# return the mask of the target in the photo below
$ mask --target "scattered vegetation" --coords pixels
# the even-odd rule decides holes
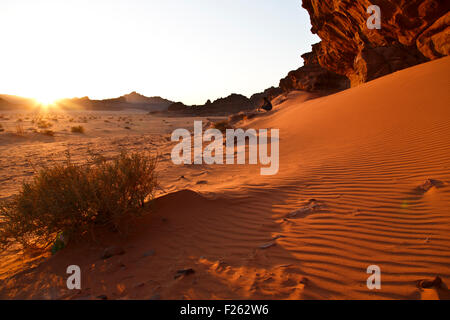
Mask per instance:
[[[47,129],[52,127],[52,124],[42,119],[39,119],[37,122],[37,124],[38,128],[43,129]]]
[[[85,131],[84,127],[80,125],[78,126],[71,127],[71,132],[74,133],[79,133],[83,134]]]
[[[226,131],[226,129],[231,129],[233,128],[230,124],[228,120],[222,120],[224,121],[220,121],[213,124],[213,128],[220,130],[223,133],[227,132]]]
[[[53,167],[45,167],[41,168],[30,183],[24,183],[19,194],[8,200],[0,201],[0,245],[4,248],[18,242],[27,247],[47,248],[51,244],[62,234],[69,239],[81,239],[89,236],[94,239],[94,226],[109,226],[123,234],[125,225],[144,212],[145,201],[153,198],[155,190],[158,186],[155,170],[157,163],[157,158],[146,154],[124,152],[109,161],[101,156],[95,156],[86,165],[77,165],[72,162],[69,155],[66,161]]]

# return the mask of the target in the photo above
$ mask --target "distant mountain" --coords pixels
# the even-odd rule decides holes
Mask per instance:
[[[87,97],[67,99],[65,99],[58,101],[58,105],[62,108],[68,110],[75,109],[98,110],[111,110],[138,109],[142,109],[148,111],[166,111],[173,102],[169,100],[158,97],[147,97],[136,92],[132,92],[117,98],[98,100],[92,100]]]
[[[59,107],[66,110],[109,110],[140,109],[148,111],[166,111],[173,102],[169,100],[159,97],[147,97],[136,92],[130,92],[132,93],[115,98],[99,100],[92,100],[88,97],[62,99],[55,103]],[[38,104],[32,99],[9,95],[3,94],[0,97],[0,110],[30,109],[34,107]]]
[[[129,94],[124,95],[123,98],[125,98],[125,101],[129,103],[136,104],[153,104],[166,105],[168,106],[173,103],[172,101],[162,98],[158,96],[152,97],[147,97],[138,93],[134,91]]]
[[[15,96],[14,95],[0,94],[0,110],[5,110],[24,109],[28,109],[34,107],[37,103],[32,99]]]

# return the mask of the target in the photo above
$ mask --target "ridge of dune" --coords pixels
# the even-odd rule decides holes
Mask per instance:
[[[305,98],[305,93],[292,94],[266,116],[244,123],[245,128],[280,128],[280,172],[274,176],[259,176],[259,169],[252,166],[192,166],[183,168],[183,179],[172,179],[169,190],[177,190],[155,200],[153,213],[140,221],[132,237],[122,242],[105,231],[96,244],[74,245],[21,274],[4,276],[0,288],[0,298],[23,298],[94,299],[102,294],[114,299],[401,299],[450,298],[448,289],[419,289],[416,281],[440,276],[445,285],[450,285],[450,152],[450,99],[449,86],[450,56],[403,70],[333,95],[310,100]],[[65,270],[67,263],[79,265],[86,273],[81,291],[68,294],[65,288]],[[372,264],[381,268],[382,289],[370,291],[366,286],[367,268]],[[112,245],[123,246],[126,254],[100,260],[102,249]],[[428,178],[439,182],[426,191],[419,188]],[[192,267],[194,274],[176,277],[177,271]],[[169,175],[177,170],[168,166],[162,174]],[[194,183],[199,179],[207,181],[206,185]]]

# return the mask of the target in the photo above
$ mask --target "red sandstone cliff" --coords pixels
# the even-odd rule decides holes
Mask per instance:
[[[450,51],[450,1],[439,0],[303,0],[303,7],[309,12],[312,26],[312,32],[318,34],[322,41],[316,50],[319,64],[328,70],[348,77],[353,86],[410,66],[448,55]],[[366,10],[371,4],[380,6],[381,12],[381,29],[368,29],[367,22],[369,15]]]

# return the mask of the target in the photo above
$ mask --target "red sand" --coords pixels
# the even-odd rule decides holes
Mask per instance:
[[[274,177],[259,176],[259,166],[208,166],[181,168],[168,165],[161,173],[166,190],[192,189],[167,194],[156,200],[154,213],[141,220],[133,235],[126,240],[119,240],[115,234],[100,233],[97,244],[73,245],[33,268],[28,256],[23,261],[12,255],[0,264],[1,274],[13,266],[22,263],[25,270],[22,274],[4,276],[0,288],[0,298],[69,299],[94,299],[101,294],[113,299],[402,299],[449,298],[448,290],[418,289],[415,281],[440,276],[445,284],[450,285],[450,98],[449,87],[450,57],[404,70],[331,96],[305,101],[306,94],[292,95],[271,114],[244,124],[244,128],[280,128],[280,172]],[[67,265],[78,264],[82,271],[82,291],[68,291],[65,285]],[[368,265],[377,265],[381,267],[382,290],[369,291],[366,286]],[[105,260],[100,259],[103,249],[114,244],[125,248],[125,254]],[[416,188],[428,179],[441,180],[443,185],[419,193]],[[316,210],[302,210],[294,217],[286,218],[290,213],[308,206],[311,198],[321,206]],[[176,271],[192,267],[196,273],[175,279]],[[196,185],[195,180],[206,180],[206,185]],[[187,180],[177,179],[182,174]]]

